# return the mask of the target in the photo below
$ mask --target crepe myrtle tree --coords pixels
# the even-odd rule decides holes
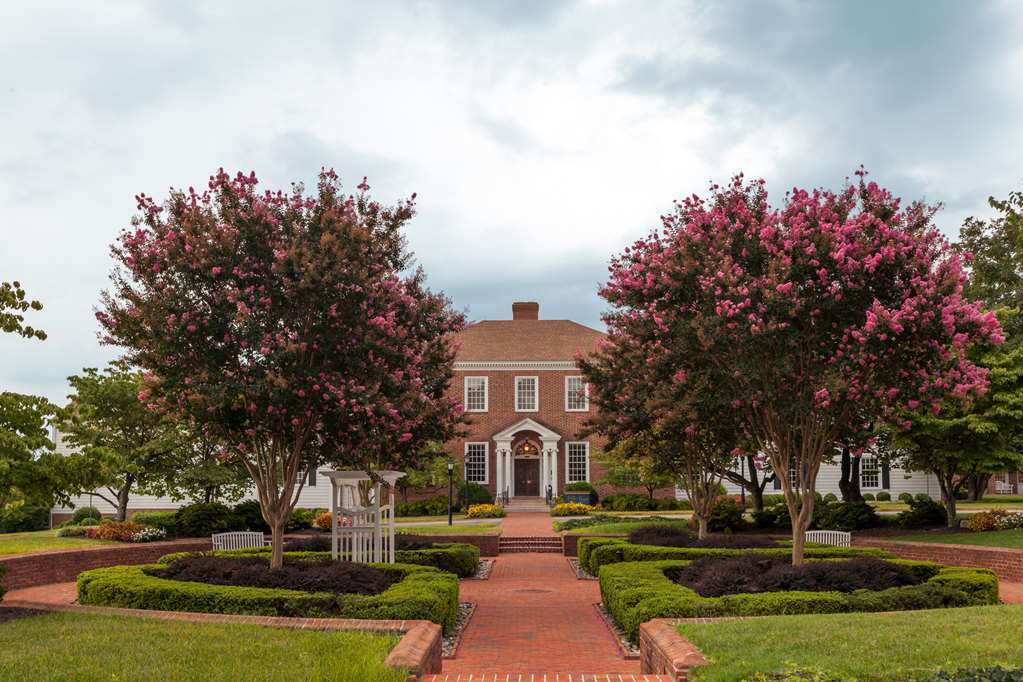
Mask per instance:
[[[345,194],[335,171],[322,171],[314,194],[295,184],[290,191],[259,191],[256,174],[230,176],[220,169],[203,190],[172,190],[164,203],[139,194],[137,215],[111,248],[117,268],[97,314],[105,342],[123,347],[131,362],[145,371],[140,396],[152,410],[184,416],[225,445],[220,456],[240,462],[254,483],[264,519],[272,530],[271,567],[282,566],[282,530],[298,499],[306,471],[324,462],[343,467],[398,466],[430,440],[446,440],[462,418],[459,404],[445,396],[452,374],[453,347],[449,338],[465,324],[462,316],[452,311],[446,298],[425,288],[423,271],[415,269],[401,230],[414,214],[414,195],[388,208],[371,199],[365,178],[353,194]]]
[[[694,195],[675,203],[673,212],[662,217],[662,227],[612,259],[609,282],[600,292],[612,307],[605,317],[611,343],[643,355],[644,377],[689,388],[678,391],[685,397],[709,390],[740,418],[757,451],[764,453],[780,483],[793,525],[792,564],[802,564],[805,533],[812,519],[817,475],[822,461],[833,456],[835,444],[847,441],[862,429],[862,415],[894,415],[901,429],[913,426],[900,412],[921,406],[938,411],[946,400],[965,402],[986,389],[986,372],[970,361],[964,350],[972,341],[1001,342],[998,319],[963,298],[963,258],[954,253],[931,221],[937,208],[916,203],[906,206],[859,170],[857,181],[838,191],[792,189],[779,207],[771,207],[763,181],[747,182],[739,174],[725,187],[712,185],[707,200]]]

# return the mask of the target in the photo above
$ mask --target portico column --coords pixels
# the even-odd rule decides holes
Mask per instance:
[[[558,456],[557,458],[558,449],[557,440],[552,440],[544,439],[542,442],[542,450],[545,452],[550,451],[547,461],[547,470],[550,474],[550,484],[552,491],[552,496],[556,498],[558,494]],[[547,490],[545,486],[544,492]]]
[[[495,465],[496,471],[497,497],[503,493],[505,488],[509,486],[508,469],[507,463],[510,453],[511,441],[499,440],[496,443],[496,458]]]
[[[542,449],[540,453],[540,496],[544,497],[546,493],[547,483],[548,461],[548,455],[547,451]]]

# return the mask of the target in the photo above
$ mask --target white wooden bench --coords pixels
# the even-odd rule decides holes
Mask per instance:
[[[1005,481],[996,480],[994,483],[995,489],[995,494],[1003,494],[1010,495],[1014,493],[1014,486],[1011,484]]]
[[[815,530],[805,532],[805,541],[821,544],[832,545],[842,547],[851,547],[851,533],[847,532],[830,530]]]
[[[212,543],[214,551],[244,549],[262,547],[270,544],[270,540],[265,538],[263,533],[259,532],[227,532],[212,535]]]

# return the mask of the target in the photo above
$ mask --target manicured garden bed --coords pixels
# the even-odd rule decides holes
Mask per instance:
[[[693,590],[678,584],[675,579],[693,562],[670,560],[619,563],[602,567],[598,576],[603,604],[632,639],[637,637],[640,624],[654,618],[677,617],[709,617],[851,612],[862,611],[890,611],[998,604],[998,581],[990,570],[940,566],[934,563],[893,560],[895,564],[906,567],[917,576],[919,583],[877,591],[836,592],[784,591],[757,593],[733,594],[719,597],[702,597]],[[657,548],[685,551],[678,548]]]
[[[1023,549],[1023,529],[1012,530],[980,532],[972,532],[964,531],[951,533],[951,532],[920,533],[887,537],[885,539],[893,541],[922,542],[998,547],[1017,549]]]
[[[555,522],[555,530],[564,530],[567,534],[580,535],[610,535],[614,534],[625,535],[644,525],[657,524],[672,525],[682,528],[689,528],[689,519],[666,519],[655,517],[639,517],[632,519],[613,519],[605,520],[600,517],[592,517],[582,522],[586,524]]]
[[[757,674],[769,675],[795,668],[819,671],[821,677],[799,679],[916,680],[929,678],[932,671],[995,666],[1013,667],[1023,665],[1018,633],[1023,631],[1023,606],[986,606],[957,609],[953,615],[946,611],[925,611],[908,613],[856,613],[786,616],[749,620],[725,620],[707,623],[688,623],[677,626],[680,633],[698,647],[711,663],[707,666],[694,669],[693,678],[699,682],[712,682],[750,679]]]
[[[83,537],[57,537],[57,529],[38,531],[0,534],[0,556],[6,556],[60,550],[81,548],[112,543],[111,541],[91,539]]]
[[[454,626],[458,605],[458,583],[455,575],[430,567],[407,564],[368,564],[388,576],[391,585],[378,594],[370,595],[348,593],[310,592],[280,588],[222,585],[181,581],[158,577],[152,573],[166,568],[176,556],[163,557],[171,561],[147,565],[119,566],[88,571],[78,575],[78,601],[83,604],[159,610],[282,616],[328,617],[366,619],[429,620],[440,624],[447,630]],[[300,553],[287,553],[286,561],[309,560]]]
[[[105,615],[60,613],[19,618],[0,626],[0,649],[3,653],[2,678],[13,680],[88,680],[111,679],[144,680],[245,680],[290,679],[299,674],[304,678],[376,682],[402,682],[406,677],[405,670],[388,668],[384,661],[400,637],[396,635],[349,632],[319,632],[280,629],[250,625],[191,623]]]
[[[453,535],[500,535],[500,523],[486,523],[472,524],[464,523],[451,525],[443,524],[396,526],[396,533],[403,534],[440,536]]]

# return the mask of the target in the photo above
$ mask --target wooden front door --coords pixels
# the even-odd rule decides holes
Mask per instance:
[[[535,459],[516,459],[514,464],[515,484],[515,496],[539,496],[539,458]]]

